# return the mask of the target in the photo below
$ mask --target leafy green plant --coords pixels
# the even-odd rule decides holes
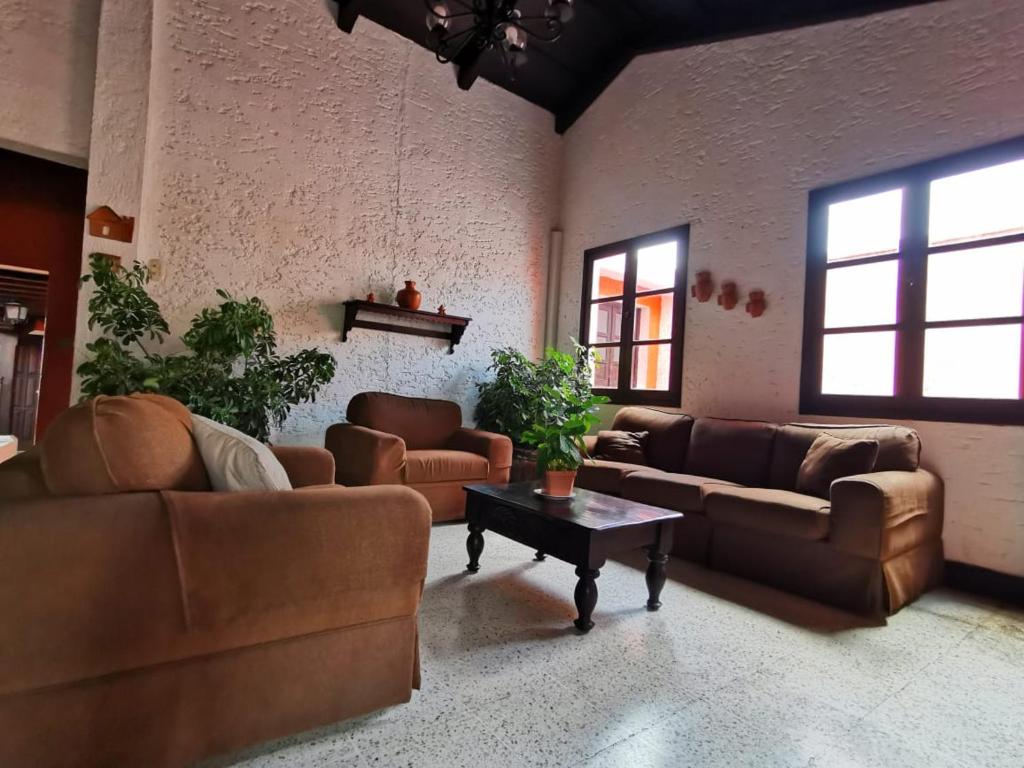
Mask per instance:
[[[256,297],[239,301],[223,290],[217,291],[221,304],[201,310],[181,339],[188,351],[184,354],[162,355],[148,349],[147,342],[162,342],[171,331],[156,302],[146,293],[149,271],[141,263],[124,270],[101,254],[91,254],[89,275],[83,276],[83,282],[93,281],[96,289],[89,302],[89,328],[100,327],[106,335],[85,346],[92,357],[78,367],[84,397],[127,394],[134,392],[156,392],[178,399],[196,413],[238,429],[266,442],[272,426],[281,426],[294,405],[311,400],[334,376],[337,364],[331,355],[308,348],[284,357],[277,354],[273,319],[265,303]]]
[[[541,471],[574,471],[582,464],[587,454],[583,438],[598,422],[597,406],[608,402],[608,398],[587,393],[584,397],[571,393],[547,391],[544,396],[559,401],[558,405],[551,413],[556,414],[550,420],[537,423],[523,434],[524,441],[537,449],[537,464]]]
[[[553,348],[547,349],[543,359],[535,363],[513,347],[494,350],[491,354],[492,362],[488,370],[494,372],[494,379],[477,384],[479,398],[475,413],[477,424],[482,429],[508,435],[516,446],[529,445],[524,435],[538,423],[549,424],[560,422],[578,409],[577,403],[591,396],[591,378],[594,353],[573,340],[573,349],[569,352],[561,352]]]

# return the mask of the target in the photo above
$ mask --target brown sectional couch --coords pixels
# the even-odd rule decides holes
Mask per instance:
[[[649,433],[645,449],[645,466],[593,459],[581,468],[576,482],[582,487],[683,512],[685,518],[676,525],[674,553],[685,558],[855,611],[889,615],[942,580],[943,485],[940,479],[919,466],[920,441],[914,429],[884,425],[804,425],[702,418],[632,407],[617,412],[614,430]],[[797,473],[810,445],[823,432],[840,437],[875,439],[880,447],[872,472],[833,481],[828,500],[796,492]],[[597,440],[587,438],[592,452]]]

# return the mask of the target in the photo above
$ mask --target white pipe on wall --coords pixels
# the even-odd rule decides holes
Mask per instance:
[[[558,347],[558,321],[562,259],[563,231],[554,228],[550,233],[548,248],[548,269],[546,291],[546,307],[544,341],[545,347]]]

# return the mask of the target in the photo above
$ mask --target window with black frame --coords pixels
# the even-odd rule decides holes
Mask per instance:
[[[1024,317],[1024,142],[1022,138],[810,193],[801,406],[803,413],[993,423],[1024,423],[1024,386],[1022,340]]]
[[[591,249],[585,252],[581,320],[581,342],[597,352],[593,384],[594,393],[608,396],[615,404],[654,404],[678,406],[681,400],[681,391],[688,226],[682,226]]]

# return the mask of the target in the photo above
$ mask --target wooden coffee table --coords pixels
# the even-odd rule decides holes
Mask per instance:
[[[598,596],[596,581],[608,556],[640,548],[647,549],[649,564],[645,575],[648,592],[647,609],[654,611],[661,606],[659,599],[665,580],[665,565],[672,542],[674,521],[683,517],[681,513],[582,489],[576,489],[574,497],[568,500],[550,500],[536,494],[537,482],[523,482],[504,485],[473,484],[465,486],[467,497],[466,515],[469,531],[467,546],[469,557],[468,569],[472,574],[480,570],[479,560],[484,548],[483,531],[491,531],[537,550],[535,560],[542,561],[549,555],[576,566],[578,582],[573,595],[579,615],[573,624],[584,634],[594,626],[591,618]]]

